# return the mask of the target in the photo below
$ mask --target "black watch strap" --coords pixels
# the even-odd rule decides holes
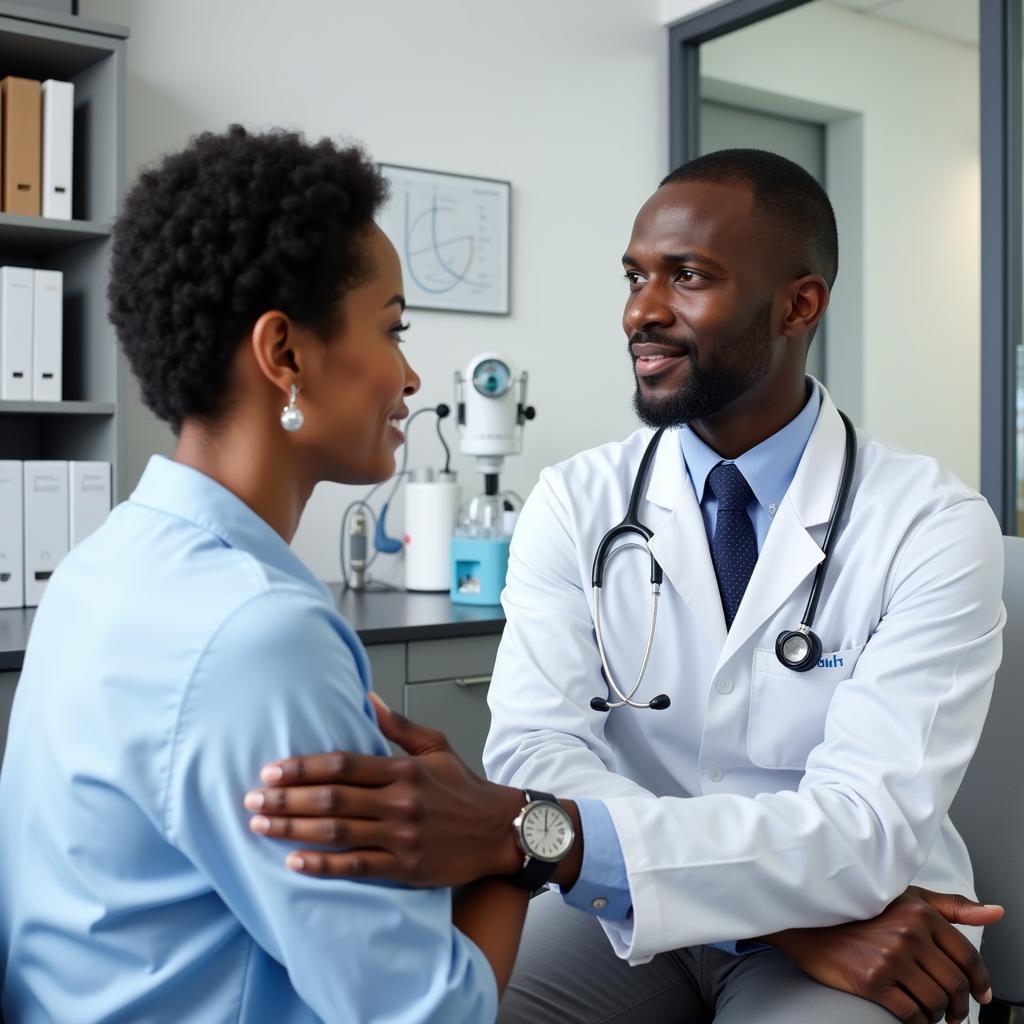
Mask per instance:
[[[518,874],[507,879],[514,885],[533,893],[545,886],[554,874],[558,867],[560,862],[543,861],[533,857],[529,856],[525,865]],[[539,801],[546,801],[561,806],[556,798],[551,794],[533,790],[524,790],[526,805]]]
[[[508,879],[512,885],[534,894],[544,888],[554,874],[558,866],[558,862],[545,862],[532,857],[519,874]]]
[[[527,803],[544,801],[556,804],[561,806],[559,802],[554,795],[536,790],[526,789],[523,790]]]

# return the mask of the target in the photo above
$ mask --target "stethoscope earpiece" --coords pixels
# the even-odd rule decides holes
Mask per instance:
[[[648,708],[655,710],[667,709],[671,704],[670,698],[665,694],[655,695],[647,704],[627,700],[613,705],[603,698],[595,697],[591,699],[590,706],[593,710],[603,713],[608,713],[615,707],[628,705],[639,709]]]
[[[822,642],[812,630],[802,628],[798,630],[786,630],[780,633],[776,641],[775,650],[777,657],[781,664],[792,671],[805,672],[817,665],[822,655]]]

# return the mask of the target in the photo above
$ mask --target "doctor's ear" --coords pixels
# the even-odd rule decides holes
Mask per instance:
[[[805,335],[818,325],[827,307],[830,294],[829,286],[821,276],[812,274],[804,276],[791,283],[788,294],[788,300],[781,326],[781,333],[787,337],[796,337]]]

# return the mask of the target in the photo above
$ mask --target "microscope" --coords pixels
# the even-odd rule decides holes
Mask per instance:
[[[452,570],[450,595],[453,602],[469,604],[498,604],[504,584],[514,515],[507,514],[510,503],[500,490],[500,474],[505,457],[522,453],[524,425],[535,418],[535,409],[527,404],[527,371],[517,372],[511,361],[495,353],[484,353],[471,360],[465,371],[455,373],[455,396],[461,453],[475,457],[476,467],[483,477],[483,491],[470,498],[463,506],[451,545]]]

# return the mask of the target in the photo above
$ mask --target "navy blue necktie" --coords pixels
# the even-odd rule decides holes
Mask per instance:
[[[757,560],[757,545],[753,525],[747,512],[747,506],[754,496],[749,485],[736,465],[731,463],[719,463],[709,474],[707,482],[718,502],[717,518],[712,545],[712,557],[721,596],[727,627],[731,627]]]

